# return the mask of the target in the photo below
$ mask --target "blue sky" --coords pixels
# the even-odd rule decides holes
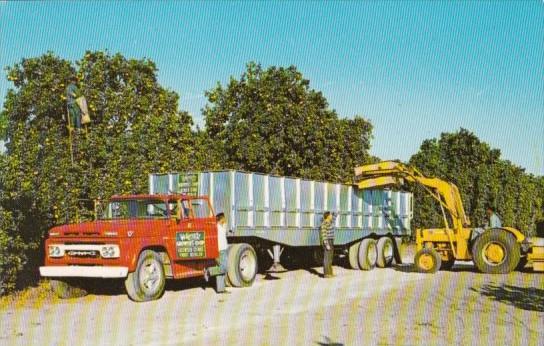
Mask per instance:
[[[483,140],[500,149],[504,157],[538,175],[544,175],[544,2],[481,2],[437,3],[415,2],[282,2],[256,3],[244,2],[176,3],[52,2],[0,2],[0,66],[12,65],[24,57],[36,56],[50,50],[62,57],[73,60],[81,58],[86,50],[107,50],[136,58],[148,57],[157,63],[160,83],[181,95],[180,108],[189,111],[197,123],[202,124],[200,110],[205,104],[204,91],[242,73],[248,61],[257,61],[265,65],[296,65],[315,89],[322,91],[332,107],[343,117],[351,117],[357,114],[371,120],[375,129],[371,152],[384,159],[407,159],[417,151],[422,141],[464,127],[474,132]],[[0,105],[9,86],[4,73],[0,81]]]

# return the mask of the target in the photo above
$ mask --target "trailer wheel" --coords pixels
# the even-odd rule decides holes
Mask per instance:
[[[439,253],[433,248],[423,248],[417,252],[415,256],[414,263],[418,271],[422,273],[433,273],[437,272],[440,267],[442,262]]]
[[[257,257],[255,251],[251,245],[243,243],[233,244],[229,252],[227,271],[228,278],[233,287],[248,287],[252,285],[256,277],[258,265],[257,264]]]
[[[64,299],[83,297],[83,296],[87,295],[87,291],[81,287],[78,286],[73,279],[55,279],[50,281],[50,288],[59,298]]]
[[[377,255],[378,257],[377,250],[377,245],[375,240],[370,238],[362,239],[358,252],[358,259],[359,267],[363,270],[372,270],[376,265]]]
[[[163,264],[159,254],[150,250],[145,250],[140,254],[135,272],[129,273],[125,281],[125,287],[128,295],[133,301],[142,302],[154,300],[160,298],[164,292],[166,280]]]
[[[349,248],[348,252],[349,264],[351,268],[357,270],[361,269],[359,265],[359,261],[358,257],[359,253],[359,249],[361,242],[357,242],[352,245]]]
[[[388,237],[380,237],[377,243],[377,259],[376,263],[379,268],[383,268],[391,266],[394,258],[394,247],[392,239]]]
[[[472,249],[473,260],[477,268],[483,273],[500,274],[505,274],[510,272],[516,268],[520,261],[520,246],[512,234],[500,229],[492,229],[480,235],[476,240]]]

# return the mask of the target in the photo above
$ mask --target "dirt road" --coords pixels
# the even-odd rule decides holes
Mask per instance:
[[[145,303],[132,303],[125,295],[120,284],[83,298],[61,301],[37,301],[22,307],[13,304],[0,310],[0,344],[5,345],[305,345],[473,345],[484,344],[507,345],[544,345],[544,275],[530,272],[516,272],[509,275],[487,275],[476,273],[469,264],[457,264],[452,271],[428,275],[410,272],[410,266],[404,265],[365,272],[335,267],[336,278],[324,279],[317,275],[321,268],[260,275],[252,288],[230,289],[231,294],[217,295],[210,286],[203,288],[200,281],[186,281],[169,286],[161,300]]]

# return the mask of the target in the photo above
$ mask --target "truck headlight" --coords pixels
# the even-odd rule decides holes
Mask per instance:
[[[60,246],[56,245],[50,245],[48,248],[49,257],[63,257],[64,255],[64,251]]]
[[[101,256],[104,258],[116,258],[120,256],[120,251],[118,246],[116,245],[105,245],[101,247]]]

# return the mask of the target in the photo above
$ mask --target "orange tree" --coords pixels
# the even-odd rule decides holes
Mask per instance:
[[[544,219],[544,178],[526,173],[524,169],[501,158],[500,150],[490,147],[487,143],[483,142],[473,133],[465,129],[451,133],[442,133],[440,137],[426,140],[422,143],[418,152],[411,157],[410,163],[418,168],[427,176],[436,176],[456,184],[459,188],[466,212],[475,227],[482,225],[486,219],[485,210],[488,205],[496,209],[502,220],[503,225],[515,227],[529,235],[534,234],[537,224]],[[415,188],[414,228],[438,226],[443,223],[440,209],[436,202],[420,188]]]
[[[351,179],[354,166],[368,162],[372,126],[369,121],[357,116],[352,119],[340,119],[335,111],[331,109],[322,93],[311,88],[308,80],[293,66],[287,68],[274,66],[264,69],[259,64],[249,63],[245,72],[237,79],[232,77],[226,87],[220,84],[206,93],[208,103],[203,111],[206,123],[206,133],[224,167],[314,179],[322,179],[345,182]]]
[[[7,69],[8,78],[14,86],[8,91],[0,118],[1,133],[6,143],[6,151],[0,158],[0,259],[0,291],[13,288],[16,279],[25,284],[37,277],[36,267],[43,259],[41,243],[47,229],[55,224],[73,221],[77,215],[84,218],[90,216],[92,209],[91,199],[104,199],[116,193],[137,193],[147,191],[147,177],[148,173],[188,169],[198,165],[197,159],[203,155],[192,155],[195,138],[191,130],[192,121],[187,112],[178,111],[178,95],[160,85],[157,80],[157,66],[148,59],[128,59],[119,54],[112,55],[106,52],[88,52],[75,64],[49,53],[35,58],[24,59]],[[73,162],[70,153],[70,142],[65,120],[66,110],[65,87],[74,74],[79,78],[78,87],[87,99],[92,120],[86,128],[74,132],[72,138]],[[23,273],[18,275],[25,262]]]

